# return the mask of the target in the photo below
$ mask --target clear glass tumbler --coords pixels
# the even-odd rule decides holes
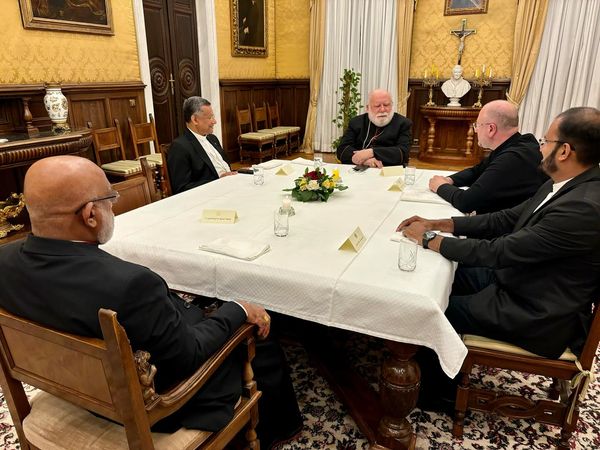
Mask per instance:
[[[287,211],[282,208],[278,208],[274,213],[274,232],[275,236],[282,237],[286,237],[289,232],[289,215],[288,211]]]
[[[403,237],[399,243],[398,262],[398,267],[403,271],[414,271],[416,267],[417,259],[417,254],[418,246],[417,241],[406,237]]]
[[[253,176],[253,181],[255,185],[263,185],[264,183],[264,169],[260,167],[256,166],[252,166]]]

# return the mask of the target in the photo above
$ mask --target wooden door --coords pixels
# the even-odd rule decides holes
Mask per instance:
[[[197,29],[195,5],[195,0],[143,0],[144,11],[154,110],[158,137],[161,144],[170,142],[183,132],[185,125],[182,112],[183,100],[194,95],[200,95],[200,75],[198,57]]]

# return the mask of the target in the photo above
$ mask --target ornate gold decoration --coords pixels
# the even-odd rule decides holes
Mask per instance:
[[[268,42],[267,37],[267,4],[265,0],[231,0],[231,8],[232,56],[245,56],[264,57],[268,56],[267,47]],[[254,35],[259,38],[262,33],[262,42],[258,42],[244,43],[244,39]],[[262,9],[263,27],[261,31],[260,27],[259,18],[261,8]],[[258,15],[251,13],[251,8],[256,8],[258,11]],[[258,32],[253,31],[258,28]],[[239,5],[242,1],[243,5]]]
[[[433,88],[438,86],[440,82],[439,80],[438,73],[434,74],[432,73],[429,77],[427,71],[425,76],[422,81],[423,86],[429,88],[429,100],[426,104],[426,106],[433,106],[437,105],[433,101]]]
[[[492,69],[490,66],[486,76],[486,66],[484,65],[480,74],[479,69],[476,69],[475,74],[475,78],[471,82],[474,87],[479,89],[478,93],[478,97],[477,101],[473,105],[473,107],[480,108],[482,107],[481,98],[482,100],[483,87],[487,87],[492,86]]]
[[[8,219],[17,217],[21,212],[25,205],[23,194],[12,193],[5,201],[0,201],[0,239],[6,237],[10,232],[22,229],[25,226],[22,224],[12,224],[8,222]]]

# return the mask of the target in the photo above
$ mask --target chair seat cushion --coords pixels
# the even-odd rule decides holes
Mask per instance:
[[[105,171],[110,173],[123,174],[131,174],[141,172],[141,165],[139,161],[131,160],[121,160],[113,162],[104,164],[100,167]]]
[[[257,131],[260,133],[271,133],[275,135],[277,137],[285,137],[288,135],[288,131],[286,130],[279,129],[275,128],[271,128],[269,129],[261,129]]]
[[[475,335],[463,335],[463,343],[468,347],[473,347],[510,353],[518,355],[538,357],[543,358],[520,347],[510,344],[509,343]],[[566,361],[574,361],[578,358],[567,348],[558,359]]]
[[[125,432],[122,426],[97,416],[84,409],[45,392],[40,391],[31,401],[32,409],[30,413],[23,422],[25,436],[33,445],[41,449],[58,450],[78,450],[86,448],[91,448],[101,450],[128,449],[128,445]],[[159,433],[152,433],[155,449],[194,449],[210,437],[211,432],[181,428],[173,434]]]
[[[292,133],[301,131],[299,126],[278,126],[271,129],[275,130],[279,130],[280,129],[288,133]]]
[[[248,133],[244,133],[238,136],[240,140],[257,141],[272,141],[273,139],[273,135],[274,134],[270,133],[250,132]]]
[[[151,167],[154,165],[162,166],[162,155],[159,153],[155,153],[153,154],[145,155],[146,160],[147,160]]]

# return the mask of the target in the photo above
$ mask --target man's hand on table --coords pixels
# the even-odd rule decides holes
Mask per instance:
[[[364,149],[355,151],[353,154],[352,158],[352,162],[356,165],[366,165],[365,162],[370,159],[374,158],[374,154],[372,149],[370,148],[368,149]]]
[[[427,231],[433,230],[453,233],[454,229],[454,222],[450,219],[429,220],[418,216],[412,216],[399,224],[396,230],[398,232],[402,232],[404,236],[414,240],[420,245],[422,245],[423,238],[423,234]],[[443,237],[439,236],[430,241],[428,246],[430,250],[438,251]]]
[[[244,301],[238,301],[244,308],[247,313],[247,322],[258,326],[258,336],[263,338],[267,337],[270,331],[271,318],[263,307]]]
[[[237,175],[239,173],[236,171],[230,171],[228,172],[224,172],[224,173],[220,175],[220,178],[233,175]]]
[[[444,184],[453,184],[453,182],[452,178],[438,175],[434,175],[429,181],[429,187],[432,192],[436,193],[439,187]]]
[[[375,168],[382,168],[383,166],[382,162],[374,157],[369,159],[364,162],[363,163],[364,166]]]

